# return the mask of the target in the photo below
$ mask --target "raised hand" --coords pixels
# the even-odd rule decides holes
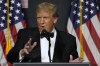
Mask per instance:
[[[29,54],[30,51],[31,53],[32,49],[34,49],[34,48],[37,44],[37,42],[34,42],[31,46],[32,39],[31,37],[25,45],[24,48],[20,50],[21,56],[26,56],[24,55]]]

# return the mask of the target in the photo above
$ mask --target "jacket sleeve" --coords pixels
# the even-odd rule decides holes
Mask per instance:
[[[23,37],[24,39],[23,35],[23,31],[21,29],[18,33],[17,41],[16,41],[15,45],[9,52],[7,56],[7,57],[8,62],[12,63],[15,62],[19,62],[19,52],[24,46],[24,41]]]
[[[74,36],[73,41],[73,45],[72,43],[71,47],[70,51],[71,49],[70,55],[72,55],[73,59],[79,58],[78,57],[78,55],[76,42],[76,38]]]
[[[70,58],[70,55],[72,55],[73,59],[74,59],[78,58],[78,55],[76,42],[76,38],[70,34],[65,32],[60,32],[61,39],[64,46],[63,53],[63,60],[67,62],[69,62]]]

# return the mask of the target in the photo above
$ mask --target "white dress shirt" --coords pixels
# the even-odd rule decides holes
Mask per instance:
[[[48,51],[49,49],[49,41],[44,37],[42,38],[40,38],[40,44],[41,48],[40,46],[41,50],[41,62],[50,62],[49,59]],[[54,50],[56,38],[57,33],[54,27],[52,31],[54,33],[54,37],[52,39],[50,36],[51,45],[50,49],[51,61],[52,63],[53,58]]]

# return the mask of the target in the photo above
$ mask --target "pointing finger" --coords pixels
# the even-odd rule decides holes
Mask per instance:
[[[32,44],[28,50],[30,52],[31,52],[33,48],[37,45],[37,42],[34,42],[33,45]]]
[[[32,38],[29,38],[28,43],[27,41],[26,46],[29,45],[31,45]]]

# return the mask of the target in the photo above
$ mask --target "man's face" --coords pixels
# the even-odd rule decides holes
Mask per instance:
[[[54,15],[50,12],[46,12],[43,10],[37,13],[37,20],[38,28],[40,32],[44,29],[48,30],[47,31],[47,32],[51,32],[56,21],[56,18],[52,16]]]

